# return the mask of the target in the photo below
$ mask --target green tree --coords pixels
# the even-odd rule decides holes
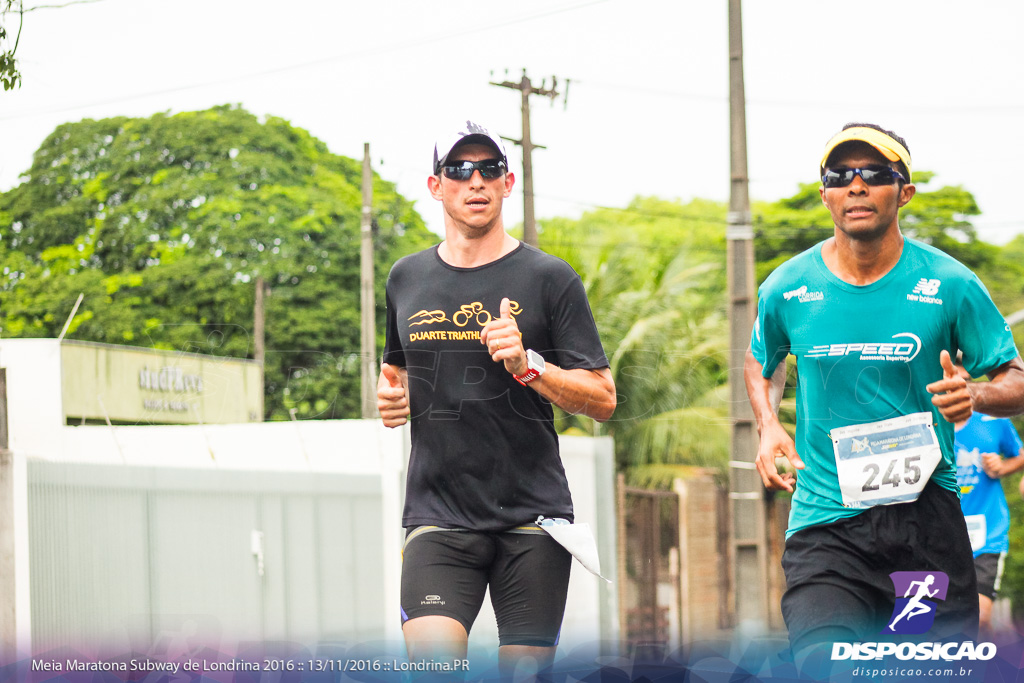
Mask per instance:
[[[724,230],[725,205],[699,200],[685,205],[653,198],[636,198],[625,210],[597,209],[577,220],[557,219],[543,221],[539,235],[541,248],[565,259],[581,274],[609,360],[620,400],[614,416],[603,428],[615,438],[617,464],[635,481],[663,481],[679,464],[724,467],[728,434],[727,405],[721,393],[726,377],[727,327],[725,323]],[[559,428],[590,433],[593,422],[560,415]]]
[[[0,310],[6,336],[57,336],[79,292],[86,298],[68,333],[78,339],[245,357],[250,356],[255,279],[262,276],[272,289],[267,305],[266,409],[269,418],[286,418],[293,407],[302,417],[353,417],[359,413],[359,257],[361,202],[361,162],[331,154],[322,142],[278,117],[261,121],[243,109],[224,106],[204,111],[137,119],[123,117],[61,125],[42,143],[22,184],[0,196],[0,255],[5,256],[0,281]],[[436,241],[408,202],[389,183],[375,176],[374,197],[378,331],[383,334],[383,284],[392,261]]]

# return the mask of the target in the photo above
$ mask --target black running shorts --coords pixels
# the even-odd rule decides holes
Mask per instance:
[[[536,527],[505,532],[483,532],[444,529],[426,526],[409,530],[403,552],[401,595],[402,622],[422,616],[439,615],[456,619],[469,632],[481,606],[488,586],[497,621],[500,645],[555,646],[557,642],[565,607],[572,556],[545,532]]]
[[[1000,586],[1004,565],[1006,553],[983,553],[974,558],[974,564],[976,571],[978,586],[978,593],[994,600]]]
[[[974,639],[978,628],[977,584],[970,542],[957,494],[930,482],[915,502],[873,507],[853,517],[796,531],[786,542],[782,562],[788,586],[782,600],[782,609],[794,655],[809,646],[829,642],[857,642],[890,640],[881,633],[892,619],[896,596],[890,573],[898,571],[942,571],[950,578],[946,599],[937,601],[933,626],[924,637],[929,640]]]

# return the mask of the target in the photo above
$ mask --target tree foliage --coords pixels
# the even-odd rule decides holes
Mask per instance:
[[[6,92],[20,85],[21,81],[21,76],[15,56],[20,39],[23,17],[22,0],[0,0],[0,82]],[[11,26],[15,23],[10,19],[16,15],[16,29],[12,30]]]
[[[42,144],[22,184],[0,196],[0,313],[5,336],[57,336],[80,291],[86,297],[68,332],[77,339],[244,357],[252,357],[254,282],[261,276],[272,290],[266,305],[266,410],[269,418],[285,418],[293,407],[301,417],[358,417],[359,349],[361,162],[331,154],[322,142],[278,117],[262,121],[240,108],[224,106],[200,112],[82,121],[59,126]],[[383,284],[392,261],[435,240],[409,202],[398,195],[392,184],[374,177],[374,197],[378,338],[383,336]]]
[[[1009,535],[1009,548],[1000,595],[1011,599],[1013,617],[1016,624],[1024,626],[1024,504],[1019,489],[1022,474],[1018,473],[1004,478],[1002,483],[1009,506],[1011,523]],[[1024,310],[1024,235],[1019,235],[999,250],[998,256],[994,263],[981,277],[1005,315]],[[1018,324],[1013,329],[1018,349],[1024,348],[1024,324]],[[1011,419],[1019,434],[1024,435],[1024,416],[1018,416]]]
[[[685,205],[653,198],[636,198],[625,210],[601,209],[585,214],[580,220],[558,219],[543,221],[540,232],[540,247],[565,259],[581,274],[609,360],[620,400],[614,416],[603,428],[614,437],[618,465],[640,479],[672,470],[658,466],[684,464],[723,467],[728,437],[726,404],[718,394],[726,379],[727,326],[725,317],[724,224],[725,208],[722,204],[697,200]],[[560,426],[588,431],[580,419],[565,417]]]

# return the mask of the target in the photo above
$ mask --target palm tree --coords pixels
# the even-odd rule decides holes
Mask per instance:
[[[651,198],[637,199],[626,210],[598,209],[575,221],[564,219],[545,221],[540,235],[542,248],[567,260],[580,273],[606,350],[620,400],[614,417],[601,428],[614,437],[618,468],[627,471],[631,480],[649,482],[672,480],[681,465],[712,467],[724,473],[728,455],[727,349],[728,337],[725,308],[724,205],[697,200],[686,205]],[[558,421],[564,431],[580,430],[587,434],[588,420],[566,416]]]

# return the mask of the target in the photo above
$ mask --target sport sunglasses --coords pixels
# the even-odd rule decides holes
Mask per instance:
[[[444,165],[442,169],[444,176],[450,179],[462,181],[469,180],[475,171],[479,170],[483,178],[488,179],[500,178],[506,171],[506,165],[504,161],[499,159],[487,159],[480,161],[462,161]]]
[[[871,186],[883,186],[890,185],[898,181],[906,181],[901,174],[888,166],[880,165],[872,165],[859,168],[847,168],[841,167],[826,170],[822,177],[822,183],[825,188],[842,188],[851,184],[855,176],[860,176],[865,184]]]

